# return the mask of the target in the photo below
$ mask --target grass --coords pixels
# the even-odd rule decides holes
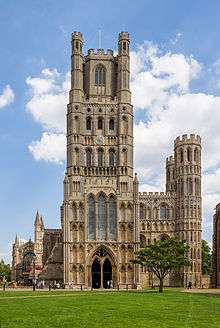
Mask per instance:
[[[160,295],[157,291],[100,292],[77,292],[71,291],[65,292],[32,292],[28,291],[20,292],[0,292],[0,327],[3,328],[29,328],[66,327],[119,328],[141,327],[150,328],[180,327],[191,328],[197,327],[202,328],[220,328],[220,295],[195,294],[185,293],[175,290],[169,290]]]

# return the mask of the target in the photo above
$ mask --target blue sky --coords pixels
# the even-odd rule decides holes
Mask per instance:
[[[3,95],[5,87],[9,85],[14,95],[8,103],[0,108],[0,179],[1,183],[0,198],[1,225],[0,232],[0,257],[10,260],[10,243],[14,240],[15,234],[27,239],[32,235],[34,218],[37,208],[42,213],[46,226],[55,227],[59,225],[59,208],[62,201],[62,184],[65,164],[60,162],[37,160],[30,151],[28,147],[33,141],[40,140],[43,132],[47,131],[44,124],[36,119],[33,112],[27,110],[27,104],[33,97],[33,89],[26,81],[28,77],[40,77],[43,81],[42,73],[44,69],[57,70],[63,78],[70,67],[70,32],[77,30],[83,33],[85,41],[85,48],[98,48],[98,29],[102,30],[102,47],[116,49],[118,32],[125,30],[130,32],[132,40],[132,50],[141,57],[137,44],[143,45],[145,40],[152,43],[145,45],[145,54],[151,47],[160,49],[154,57],[155,63],[166,54],[174,61],[172,54],[180,54],[196,76],[187,80],[189,87],[184,87],[180,96],[201,93],[210,105],[211,97],[215,98],[215,109],[218,105],[219,95],[219,69],[220,49],[219,40],[220,22],[219,17],[220,1],[180,1],[176,0],[132,1],[39,1],[6,1],[0,0],[0,96]],[[208,199],[205,211],[206,219],[204,238],[211,239],[211,218],[214,202],[220,201],[220,191],[215,183],[219,176],[219,162],[217,158],[211,163],[206,160],[206,172],[210,173],[208,181],[211,185],[206,192]],[[141,103],[136,98],[136,124],[147,121],[155,107]],[[151,174],[139,167],[140,175],[144,185],[158,188],[163,178]],[[145,158],[157,157],[157,161],[164,162],[167,148],[160,158],[146,149]],[[206,142],[207,149],[211,149],[209,155],[216,154],[217,148]],[[164,164],[156,163],[153,158],[149,165],[162,168]],[[134,89],[139,88],[136,75],[133,82]],[[198,64],[197,69],[190,59],[191,54]],[[141,69],[146,72],[146,68],[142,67],[137,73],[139,75]],[[215,136],[215,127],[213,122],[213,136]],[[182,86],[181,82],[174,83],[178,85]],[[214,113],[219,117],[216,108]],[[209,130],[206,136],[212,135]]]

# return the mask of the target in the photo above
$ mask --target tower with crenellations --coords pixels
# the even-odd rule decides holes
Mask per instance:
[[[184,272],[185,285],[190,279],[194,285],[200,286],[201,281],[201,211],[202,207],[201,190],[201,137],[192,134],[189,136],[183,134],[182,138],[178,137],[174,142],[175,162],[176,197],[176,231],[181,240],[186,240],[190,247],[190,258],[192,263],[191,267],[185,269]]]
[[[61,210],[61,220],[63,229],[64,247],[64,285],[82,285],[87,288],[105,288],[110,280],[114,286],[129,284],[131,286],[139,284],[138,267],[132,263],[134,253],[138,248],[139,238],[137,220],[134,204],[136,197],[134,190],[137,186],[137,182],[133,176],[133,108],[131,104],[130,80],[129,33],[121,32],[118,39],[118,55],[114,57],[113,50],[89,49],[87,55],[83,55],[83,38],[81,32],[73,32],[72,37],[71,87],[67,109],[67,164],[64,182],[64,200]]]

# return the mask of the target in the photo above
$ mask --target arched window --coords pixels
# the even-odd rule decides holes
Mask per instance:
[[[78,165],[79,165],[79,150],[76,146],[75,151],[75,163],[73,164]]]
[[[163,241],[169,239],[169,235],[165,234],[161,234],[160,236],[160,240]]]
[[[128,150],[124,149],[122,151],[122,166],[126,166],[127,164],[127,151]]]
[[[84,210],[83,205],[84,204],[80,203],[79,208],[79,221],[84,221]]]
[[[170,171],[171,170],[167,169],[167,180],[169,183],[170,179]]]
[[[180,161],[182,164],[183,160],[183,149],[181,149],[180,152]]]
[[[166,219],[168,216],[168,211],[166,206],[164,205],[163,204],[160,208],[160,219]]]
[[[72,214],[73,220],[77,220],[77,208],[75,203],[73,203],[72,208]]]
[[[101,240],[105,240],[106,238],[106,204],[106,200],[104,196],[102,195],[101,194],[98,198],[98,239]]]
[[[86,166],[92,166],[92,153],[91,149],[87,149],[86,152]]]
[[[190,148],[187,148],[187,161],[189,161],[190,162],[192,158],[191,159],[192,155],[191,157],[192,153]]]
[[[109,152],[109,166],[115,166],[115,153],[114,149],[110,149]]]
[[[86,128],[87,130],[91,130],[91,117],[87,117],[86,120]]]
[[[102,118],[99,118],[98,121],[98,129],[101,130],[103,129],[103,122]]]
[[[128,132],[128,120],[126,116],[124,116],[122,117],[121,126],[121,133],[126,135]]]
[[[144,235],[142,234],[140,234],[140,247],[143,248],[146,246],[146,239]]]
[[[145,217],[145,206],[142,204],[140,204],[139,213],[139,217],[140,219],[144,219]]]
[[[113,132],[114,128],[114,119],[113,118],[109,120],[109,130],[112,130]]]
[[[187,180],[187,193],[190,195],[192,195],[193,191],[192,180],[193,179],[189,178]]]
[[[199,158],[198,157],[199,152],[198,154],[198,148],[195,148],[194,153],[194,160],[195,162],[198,161]]]
[[[116,238],[116,201],[114,197],[112,196],[110,196],[109,201],[109,239],[111,240],[115,240]]]
[[[90,196],[88,200],[88,238],[91,240],[95,238],[95,201],[93,196]]]
[[[95,85],[105,85],[106,83],[106,71],[103,65],[98,65],[95,70]]]
[[[104,159],[104,153],[102,148],[98,149],[98,165],[99,167],[103,166],[104,162],[103,157]]]

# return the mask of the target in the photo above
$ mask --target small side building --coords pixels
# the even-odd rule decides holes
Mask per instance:
[[[62,244],[62,233],[61,229],[45,229],[42,217],[37,211],[34,224],[34,242],[31,238],[27,241],[16,236],[12,252],[12,280],[25,285],[32,284],[34,279],[38,279],[48,281],[54,280],[58,281],[62,281],[63,277],[63,267]]]

